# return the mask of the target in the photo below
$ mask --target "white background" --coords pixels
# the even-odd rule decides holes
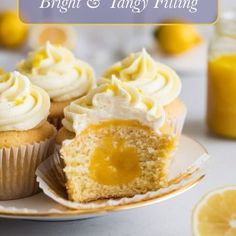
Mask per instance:
[[[109,215],[103,217],[80,221],[68,222],[50,223],[10,220],[0,219],[0,236],[13,236],[11,235],[24,236],[32,235],[36,236],[49,235],[56,236],[60,235],[67,236],[83,235],[110,236],[127,236],[131,235],[140,236],[191,236],[191,218],[192,210],[195,205],[204,194],[216,188],[228,185],[236,185],[236,148],[235,141],[226,140],[212,137],[208,134],[205,125],[206,83],[206,76],[203,71],[199,76],[187,76],[181,75],[183,84],[183,88],[181,97],[188,107],[188,116],[185,127],[184,133],[196,139],[206,146],[211,155],[211,159],[206,177],[198,186],[180,196],[162,203],[147,207]],[[235,0],[222,0],[223,9],[235,4]],[[0,7],[6,7],[10,5],[14,6],[14,1],[5,1],[1,0]],[[104,33],[107,32],[103,27]],[[2,64],[5,61],[1,60]]]

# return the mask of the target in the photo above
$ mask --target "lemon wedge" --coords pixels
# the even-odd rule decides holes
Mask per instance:
[[[231,186],[233,187],[228,187],[219,189],[209,193],[198,203],[193,212],[193,232],[195,236],[236,236],[236,186]]]

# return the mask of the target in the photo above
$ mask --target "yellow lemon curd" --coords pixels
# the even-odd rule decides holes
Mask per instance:
[[[139,156],[137,152],[135,147],[128,144],[126,140],[115,136],[108,135],[103,138],[101,143],[96,147],[92,154],[89,167],[90,177],[96,182],[100,184],[107,185],[116,185],[127,184],[133,180],[141,174],[139,163]],[[108,121],[103,124],[99,125],[90,128],[98,129],[114,125],[118,125],[125,126],[129,125],[135,127],[139,125],[139,122],[130,120],[128,121],[112,120],[114,121]],[[147,127],[142,127],[145,129],[150,129]]]
[[[236,138],[236,54],[225,54],[217,57],[209,61],[208,77],[208,103],[207,122],[209,127],[214,133],[222,135],[227,137]]]
[[[140,174],[139,159],[138,155],[135,148],[130,146],[126,145],[125,140],[119,139],[111,136],[109,137],[105,137],[101,146],[97,147],[92,155],[89,170],[90,168],[90,175],[93,180],[101,184],[108,185],[115,185],[126,184],[130,182],[134,179]]]

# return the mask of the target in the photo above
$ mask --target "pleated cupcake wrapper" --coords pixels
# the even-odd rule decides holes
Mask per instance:
[[[65,117],[48,117],[48,122],[55,126],[58,131],[62,126],[62,119]]]
[[[39,187],[36,181],[35,171],[39,165],[41,163],[49,156],[51,155],[54,149],[54,142],[56,130],[54,136],[44,141],[38,143],[26,145],[21,145],[20,147],[4,148],[0,149],[0,200],[8,200],[21,198],[29,196],[34,194],[39,191]]]
[[[170,169],[169,181],[168,187],[159,189],[159,190],[138,195],[129,198],[111,199],[95,201],[87,203],[78,203],[69,201],[65,185],[66,181],[63,170],[64,166],[59,154],[58,150],[60,146],[57,146],[57,151],[49,158],[41,164],[38,168],[36,172],[38,182],[40,187],[46,195],[58,203],[66,207],[74,209],[85,209],[102,208],[112,206],[117,206],[149,199],[183,189],[190,184],[195,181],[199,178],[204,175],[205,169],[205,164],[209,157],[206,153],[190,164],[190,163],[185,167],[179,168],[180,163],[178,163],[179,157],[174,160],[173,164]],[[175,169],[178,168],[178,171]]]
[[[187,114],[187,110],[185,107],[185,111],[182,114],[177,117],[173,118],[169,120],[170,126],[173,127],[173,133],[178,137],[180,137],[182,132],[185,120]]]

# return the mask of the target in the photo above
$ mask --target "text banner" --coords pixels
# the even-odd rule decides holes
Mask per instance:
[[[46,23],[67,24],[159,24],[165,22],[172,23],[176,23],[176,21],[187,22],[195,24],[210,24],[215,22],[218,17],[218,0],[18,0],[21,20],[26,23],[42,24]]]

